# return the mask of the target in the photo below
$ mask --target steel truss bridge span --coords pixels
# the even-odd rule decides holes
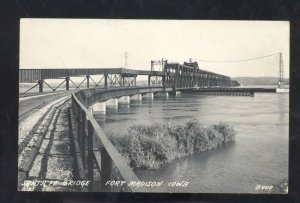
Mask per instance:
[[[38,81],[38,80],[53,79],[69,77],[83,76],[90,75],[101,75],[110,74],[131,75],[155,75],[162,76],[164,72],[160,71],[136,70],[132,69],[118,68],[74,68],[72,69],[19,69],[19,82],[22,83],[32,83]]]
[[[181,88],[198,87],[228,87],[236,85],[235,81],[231,81],[230,77],[223,75],[199,69],[197,62],[180,64],[178,63],[169,63],[165,62],[161,71],[136,70],[121,68],[93,68],[83,69],[85,68],[77,69],[19,69],[19,83],[35,83],[37,84],[25,92],[27,92],[36,86],[39,86],[39,92],[43,92],[43,85],[45,84],[51,88],[54,91],[63,84],[65,83],[66,90],[69,90],[70,84],[70,81],[78,90],[82,85],[86,80],[86,88],[95,87],[102,87],[106,88],[111,87],[116,87],[137,86],[136,81],[137,76],[141,75],[148,76],[148,86],[156,86],[173,87],[174,91]],[[56,87],[53,87],[46,82],[45,79],[63,79],[65,80]],[[85,77],[78,86],[70,77]],[[98,75],[102,76],[99,81],[95,81],[91,76]],[[93,86],[91,82],[95,84]]]

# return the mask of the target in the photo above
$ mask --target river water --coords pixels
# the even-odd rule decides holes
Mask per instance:
[[[198,95],[190,94],[183,94],[179,96],[169,96],[169,98],[159,97],[155,97],[154,100],[144,99],[140,102],[131,102],[130,106],[126,105],[121,106],[117,109],[113,108],[107,108],[106,115],[94,115],[101,126],[110,131],[117,133],[124,132],[130,126],[134,124],[141,123],[147,124],[155,122],[163,123],[168,122],[176,124],[183,124],[188,121],[195,119],[206,125],[218,123],[222,121],[232,125],[237,132],[236,137],[236,142],[232,144],[224,146],[213,151],[197,154],[179,159],[165,165],[161,168],[157,170],[139,170],[135,171],[137,175],[141,180],[150,181],[164,181],[158,192],[192,192],[215,193],[253,193],[260,192],[254,189],[258,185],[264,185],[269,186],[278,184],[283,179],[288,177],[288,152],[289,98],[288,94],[264,93],[256,93],[254,97],[241,97]],[[188,187],[171,187],[167,186],[170,181],[184,181],[188,182]]]

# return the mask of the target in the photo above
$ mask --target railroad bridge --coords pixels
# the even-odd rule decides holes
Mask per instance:
[[[174,92],[175,91],[182,88],[203,87],[230,87],[233,83],[229,77],[224,75],[219,74],[199,69],[197,62],[180,64],[178,63],[169,63],[166,61],[162,61],[163,65],[163,70],[155,71],[152,67],[150,71],[146,70],[137,70],[122,68],[85,68],[63,69],[19,69],[19,83],[37,83],[27,91],[29,91],[34,87],[39,86],[39,92],[43,92],[43,86],[46,85],[54,91],[59,87],[65,83],[66,90],[69,90],[70,86],[70,81],[77,89],[80,88],[83,83],[86,82],[86,88],[105,87],[103,88],[113,87],[136,86],[136,80],[137,76],[148,76],[148,86],[155,85],[159,85],[165,87],[173,87]],[[45,81],[47,79],[64,79],[57,87],[53,87]],[[76,84],[72,79],[72,77],[81,77],[84,76],[84,78],[80,84]],[[95,81],[91,76],[93,75],[98,75],[102,76],[99,81]]]
[[[71,107],[69,111],[69,129],[72,134],[74,145],[74,154],[76,157],[76,168],[78,171],[78,178],[81,180],[89,180],[91,184],[89,184],[88,191],[123,191],[142,192],[151,191],[151,188],[141,187],[134,187],[127,184],[133,181],[138,183],[139,179],[128,165],[122,156],[112,144],[93,116],[98,111],[105,112],[106,105],[118,105],[118,103],[130,103],[130,100],[141,100],[144,95],[153,98],[153,94],[161,94],[166,97],[170,93],[175,94],[179,91],[195,91],[200,90],[206,92],[210,89],[212,92],[221,91],[237,91],[229,88],[239,83],[231,81],[230,77],[203,70],[199,68],[197,63],[170,63],[162,60],[162,70],[156,72],[153,67],[154,61],[151,62],[151,71],[120,68],[68,69],[19,69],[19,83],[37,83],[26,92],[37,86],[39,87],[39,91],[43,92],[44,83],[54,91],[59,87],[65,83],[66,90],[70,90],[70,81],[78,91],[71,93]],[[29,171],[36,156],[37,150],[35,150],[31,156],[25,168],[19,169],[19,173],[23,174],[23,179],[28,178]],[[136,86],[136,78],[141,75],[148,76],[148,86]],[[53,87],[44,80],[49,79],[57,79],[59,78],[64,80],[58,86]],[[107,185],[107,181],[122,181],[127,183],[120,187],[114,187]],[[83,77],[85,78],[77,85],[72,79],[74,77]],[[100,79],[96,82],[91,76],[94,75],[101,75]],[[100,177],[95,178],[95,170],[98,171]],[[85,81],[86,81],[86,88],[80,89]],[[40,149],[41,144],[35,146]]]

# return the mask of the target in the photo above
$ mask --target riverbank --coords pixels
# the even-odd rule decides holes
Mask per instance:
[[[172,161],[175,159],[194,154],[210,150],[215,149],[224,144],[230,142],[234,142],[236,133],[232,126],[225,123],[220,123],[209,126],[205,126],[194,120],[186,122],[184,125],[175,125],[167,123],[165,124],[154,123],[149,125],[142,124],[138,125],[134,125],[128,128],[127,132],[119,134],[107,132],[111,141],[120,153],[124,156],[131,168],[136,169],[158,169],[164,164]]]

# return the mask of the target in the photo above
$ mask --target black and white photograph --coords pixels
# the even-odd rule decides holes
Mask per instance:
[[[141,193],[211,193],[266,194],[288,194],[289,172],[289,102],[290,72],[290,21],[218,20],[77,19],[49,18],[20,18],[18,141],[18,191],[45,192],[118,192]]]

